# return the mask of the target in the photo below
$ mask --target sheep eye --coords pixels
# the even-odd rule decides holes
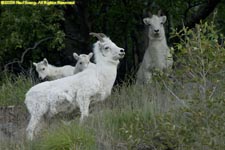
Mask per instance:
[[[151,25],[152,24],[148,24],[149,28]]]
[[[82,65],[82,62],[80,62],[80,65]]]
[[[163,25],[163,22],[161,22],[161,25]]]
[[[105,47],[106,50],[110,48],[109,47]]]
[[[42,68],[43,72],[45,69],[46,68]]]

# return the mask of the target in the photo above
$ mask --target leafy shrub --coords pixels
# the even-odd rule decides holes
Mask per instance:
[[[64,14],[62,10],[57,8],[53,6],[26,6],[28,5],[21,6],[16,5],[12,6],[6,6],[1,9],[1,16],[0,29],[1,33],[0,38],[1,38],[0,43],[1,44],[0,51],[0,61],[2,65],[4,65],[15,60],[19,60],[25,50],[34,46],[36,42],[49,38],[49,40],[46,40],[38,45],[35,49],[26,53],[26,58],[30,59],[25,59],[22,65],[28,67],[30,63],[30,60],[36,61],[48,56],[45,55],[50,55],[52,60],[54,60],[58,51],[64,48],[64,44],[65,34],[61,29],[61,23],[64,19]],[[51,56],[51,52],[52,53],[56,54]]]
[[[40,149],[114,149],[129,149],[140,150],[147,149],[170,150],[168,149],[179,150],[202,149],[206,150],[210,149],[221,150],[225,149],[225,128],[224,124],[225,120],[224,81],[223,69],[225,65],[225,50],[222,44],[218,43],[218,38],[224,36],[218,34],[214,25],[206,23],[202,23],[194,29],[189,29],[183,28],[182,32],[175,32],[174,35],[180,38],[180,43],[175,44],[176,54],[176,60],[173,73],[171,78],[157,74],[155,80],[151,85],[141,86],[125,83],[121,86],[116,86],[108,99],[102,103],[98,103],[92,111],[84,127],[74,124],[67,126],[60,126],[52,129],[44,134],[40,141],[35,142],[35,148]],[[192,93],[188,99],[186,95]],[[86,127],[92,128],[94,131],[87,129]],[[191,85],[191,89],[187,87]],[[181,104],[177,102],[184,102]]]
[[[154,115],[150,113],[145,113],[141,111],[127,111],[120,113],[113,113],[110,115],[112,122],[110,122],[110,127],[116,126],[116,130],[112,130],[118,132],[122,142],[123,141],[127,141],[127,146],[131,149],[137,149],[142,146],[147,147],[153,149],[181,149],[185,150],[194,149],[225,149],[224,137],[225,138],[224,130],[225,115],[224,108],[225,104],[224,100],[216,102],[208,101],[204,103],[193,103],[189,105],[189,108],[185,108],[187,107],[172,110],[166,113]]]
[[[225,148],[225,143],[223,139],[225,139],[224,128],[225,117],[224,84],[223,77],[224,79],[223,71],[225,64],[225,50],[222,44],[217,41],[224,36],[217,33],[215,25],[206,23],[197,24],[195,29],[188,29],[184,28],[179,32],[175,32],[174,35],[179,37],[181,42],[174,45],[177,52],[175,66],[172,79],[159,75],[156,81],[152,85],[144,87],[145,92],[134,85],[123,86],[111,96],[111,101],[121,100],[124,104],[122,109],[115,109],[106,113],[105,123],[108,130],[106,132],[125,144],[128,149],[159,149],[163,150],[170,149],[180,149],[184,150],[195,149],[216,149],[221,150]],[[165,99],[160,99],[160,94],[163,95],[166,89],[171,94]],[[164,108],[159,101],[174,101],[175,98],[175,103],[169,103]],[[184,102],[184,105],[177,105],[177,99]],[[146,103],[142,103],[145,96],[149,98]],[[188,100],[186,94],[192,93]],[[165,111],[159,111],[167,107],[170,107]],[[188,88],[190,85],[195,88]],[[130,107],[133,103],[135,107]],[[113,96],[117,96],[116,100]],[[122,106],[119,103],[118,107]],[[152,88],[148,87],[155,86]],[[135,105],[139,103],[140,105]],[[115,133],[110,133],[110,131]]]
[[[184,27],[181,31],[175,31],[172,35],[176,37],[180,40],[180,43],[176,43],[175,46],[176,52],[177,50],[176,57],[177,59],[175,65],[175,76],[183,86],[187,83],[197,83],[197,86],[195,90],[202,94],[202,98],[205,99],[215,93],[215,89],[214,88],[221,85],[220,82],[223,82],[224,75],[223,74],[224,70],[225,58],[225,50],[224,43],[220,43],[219,40],[225,38],[221,33],[220,35],[212,21],[209,25],[208,21],[204,23],[202,22],[193,29],[188,29]]]

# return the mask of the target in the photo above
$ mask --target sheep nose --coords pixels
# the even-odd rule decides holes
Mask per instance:
[[[120,52],[123,53],[125,52],[124,49],[121,49]]]
[[[157,34],[159,31],[159,29],[155,30],[154,30]]]

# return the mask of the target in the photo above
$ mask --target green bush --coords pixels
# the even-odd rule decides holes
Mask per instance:
[[[180,38],[180,43],[175,44],[176,56],[175,68],[172,75],[172,79],[156,74],[155,80],[152,85],[144,86],[139,86],[126,84],[116,88],[109,99],[113,107],[109,110],[105,111],[102,120],[105,133],[101,133],[107,137],[108,136],[114,146],[122,143],[129,149],[175,149],[179,150],[202,149],[212,149],[221,150],[225,149],[225,129],[224,125],[225,119],[224,83],[223,78],[225,62],[225,50],[222,44],[218,42],[218,38],[223,38],[223,35],[218,34],[215,26],[206,22],[196,26],[195,30],[183,28],[181,32],[175,32],[174,35]],[[188,100],[186,95],[192,93]],[[179,105],[178,102],[184,102]]]
[[[114,87],[111,96],[104,102],[95,104],[93,109],[91,104],[90,115],[85,122],[85,126],[80,126],[73,122],[70,126],[62,125],[57,125],[41,136],[40,140],[34,141],[33,145],[30,149],[56,150],[61,149],[79,149],[86,150],[101,149],[131,149],[138,150],[149,149],[166,150],[170,149],[177,150],[188,150],[192,149],[203,150],[225,150],[225,128],[224,124],[225,120],[225,105],[224,94],[225,84],[224,79],[225,50],[222,44],[218,43],[218,39],[224,37],[218,33],[214,24],[202,23],[194,29],[188,29],[184,28],[179,32],[175,31],[174,36],[180,37],[180,43],[175,44],[176,54],[176,60],[172,74],[169,78],[161,74],[155,73],[152,84],[143,86],[135,85],[127,82],[119,86]],[[17,96],[15,91],[20,91],[21,97],[24,96],[27,87],[32,85],[32,80],[23,77],[11,78],[2,81],[1,88],[4,84],[8,87],[1,93],[9,93],[4,99]],[[21,84],[26,82],[30,83],[22,92],[18,89],[22,87]],[[18,86],[11,86],[16,84]]]
[[[65,34],[61,27],[61,22],[65,20],[63,10],[53,6],[31,6],[25,5],[21,6],[15,5],[8,5],[1,8],[1,19],[0,26],[1,36],[0,45],[1,43],[0,52],[0,61],[3,66],[8,63],[19,59],[27,48],[31,48],[41,40],[46,39],[41,43],[36,46],[35,50],[31,50],[28,52],[26,54],[22,67],[28,68],[31,61],[38,61],[44,57],[51,56],[51,60],[58,60],[57,55],[58,51],[59,51],[65,47],[64,41],[65,39]]]
[[[188,108],[184,107],[177,109],[172,110],[166,113],[159,114],[153,115],[150,113],[142,112],[141,110],[137,111],[128,111],[117,113],[112,112],[112,114],[107,116],[111,120],[109,124],[108,129],[114,127],[113,132],[117,132],[117,136],[120,136],[121,141],[126,142],[128,149],[138,149],[138,147],[143,146],[153,149],[180,149],[184,150],[195,149],[221,149],[221,150],[225,148],[225,143],[223,139],[225,139],[225,129],[224,125],[225,119],[225,113],[224,111],[225,103],[224,99],[216,102],[212,101],[208,101],[203,103],[190,103]]]
[[[196,83],[198,92],[202,94],[202,99],[206,99],[214,94],[215,90],[214,88],[222,85],[221,82],[223,82],[224,74],[225,54],[225,50],[224,43],[220,43],[218,39],[224,39],[223,35],[219,33],[215,25],[211,21],[211,23],[206,22],[204,23],[202,22],[193,29],[189,29],[184,27],[181,31],[175,31],[172,35],[180,40],[180,42],[175,44],[176,54],[177,59],[174,66],[175,67],[174,72],[175,76],[183,86],[187,83]]]

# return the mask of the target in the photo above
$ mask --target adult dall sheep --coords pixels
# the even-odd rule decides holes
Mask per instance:
[[[119,47],[114,43],[110,39],[102,33],[90,33],[90,35],[97,37],[98,41],[94,45],[93,51],[96,64],[77,74],[63,78],[52,81],[43,82],[32,87],[26,94],[25,103],[28,110],[30,114],[30,120],[26,130],[28,139],[32,140],[39,131],[45,118],[50,118],[55,115],[61,112],[69,112],[75,108],[79,108],[81,113],[80,121],[82,122],[84,118],[88,116],[89,112],[89,105],[91,101],[97,102],[98,101],[102,101],[111,94],[111,90],[115,81],[117,73],[117,67],[119,63],[119,60],[123,58],[125,54],[124,49]]]
[[[146,84],[151,82],[152,78],[152,74],[155,69],[160,71],[164,71],[172,67],[173,61],[171,53],[166,41],[165,33],[163,25],[166,21],[167,17],[165,16],[160,16],[160,14],[156,15],[152,15],[149,17],[143,19],[144,24],[148,26],[148,39],[149,37],[148,47],[145,52],[142,62],[137,73],[137,78],[136,83],[139,84]]]

